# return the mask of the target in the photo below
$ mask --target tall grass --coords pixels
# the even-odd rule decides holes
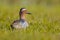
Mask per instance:
[[[19,11],[22,6],[3,6],[3,4],[0,8],[0,40],[60,40],[60,6],[53,6],[49,7],[40,5],[26,6],[24,7],[28,9],[28,12],[29,10],[32,14],[31,15],[27,15],[26,17],[28,22],[29,22],[29,27],[25,29],[16,30],[16,29],[12,31],[10,27],[11,24],[14,20],[19,19]]]

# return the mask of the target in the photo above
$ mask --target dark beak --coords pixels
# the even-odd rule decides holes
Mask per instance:
[[[32,14],[29,12],[27,12],[27,14]]]

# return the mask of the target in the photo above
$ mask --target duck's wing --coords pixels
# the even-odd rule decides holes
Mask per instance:
[[[19,20],[15,20],[12,24],[11,27],[14,28],[21,28],[20,21]]]
[[[24,28],[28,27],[28,23],[26,21],[22,22],[22,21],[17,20],[13,22],[11,27],[14,28],[18,29],[23,28]]]

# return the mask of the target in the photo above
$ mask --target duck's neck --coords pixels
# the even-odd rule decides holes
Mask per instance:
[[[25,20],[26,18],[25,13],[20,15],[20,20]]]

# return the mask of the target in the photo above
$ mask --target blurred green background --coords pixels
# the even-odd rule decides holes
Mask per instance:
[[[60,40],[60,0],[0,0],[0,40]],[[19,29],[21,30],[16,29],[18,30],[14,29],[13,32],[10,26],[13,21],[19,19],[19,12],[20,8],[23,8],[21,7],[25,7],[28,11],[32,13],[31,15],[27,15],[26,17],[28,22],[30,23],[28,28],[24,29]]]

